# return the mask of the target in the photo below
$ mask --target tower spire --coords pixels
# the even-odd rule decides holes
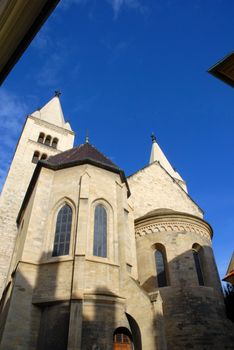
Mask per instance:
[[[157,141],[154,133],[152,133],[151,136],[152,141],[152,145],[150,159],[149,164],[151,164],[156,161],[160,163],[160,164],[176,181],[183,187],[186,192],[187,190],[186,185],[184,181],[179,174],[172,166],[161,149]]]
[[[60,127],[72,130],[71,129],[69,123],[65,122],[63,113],[59,97],[61,94],[61,92],[57,90],[55,93],[54,97],[43,106],[43,107],[36,111],[31,114],[31,116],[35,117]]]

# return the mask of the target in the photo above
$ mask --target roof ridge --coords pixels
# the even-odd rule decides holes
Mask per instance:
[[[109,166],[117,169],[120,170],[120,169],[113,161],[91,144],[89,143],[83,143],[79,145],[63,152],[57,154],[48,158],[49,159],[45,162],[48,164],[56,164],[73,163],[77,161],[78,160],[87,160],[89,159],[95,161],[99,163],[108,165]]]
[[[105,158],[118,168],[119,168],[112,160],[99,150],[93,145],[89,143],[85,143],[81,145],[83,145],[88,144],[92,147]]]

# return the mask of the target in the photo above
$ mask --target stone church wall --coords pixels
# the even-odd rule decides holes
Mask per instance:
[[[159,164],[158,162],[155,162],[150,165],[137,172],[128,178],[129,185],[131,190],[131,203],[133,203],[135,219],[140,217],[153,210],[161,208],[166,208],[188,213],[202,217],[203,213],[187,194]]]
[[[11,164],[5,184],[0,197],[0,238],[1,242],[0,249],[0,294],[1,294],[7,275],[14,247],[17,231],[16,219],[32,175],[35,169],[35,165],[32,161],[32,158],[35,151],[40,151],[41,156],[44,152],[48,156],[53,155],[70,148],[73,146],[74,138],[74,133],[33,117],[29,116],[26,121]],[[40,132],[44,132],[47,135],[51,135],[59,139],[58,149],[53,148],[37,142]]]
[[[220,282],[211,247],[211,230],[206,222],[198,218],[172,212],[165,214],[161,214],[138,220],[136,224],[136,234],[139,280],[143,289],[150,294],[158,290],[161,296],[165,334],[168,349],[172,350],[189,349],[232,349],[233,339],[232,326],[225,316],[224,302]],[[165,267],[167,274],[167,286],[158,288],[157,281],[154,252],[158,245],[165,247]],[[204,285],[199,285],[192,249],[195,243],[202,248],[202,258],[201,263],[204,280]]]

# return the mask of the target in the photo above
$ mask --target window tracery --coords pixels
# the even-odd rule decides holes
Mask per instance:
[[[72,215],[72,211],[71,207],[67,204],[65,204],[59,211],[57,216],[55,234],[53,250],[52,256],[58,256],[67,255],[69,254],[70,242],[71,233]]]
[[[98,204],[95,209],[94,218],[94,232],[93,251],[93,255],[96,256],[103,257],[107,257],[107,213],[105,208],[102,204]]]

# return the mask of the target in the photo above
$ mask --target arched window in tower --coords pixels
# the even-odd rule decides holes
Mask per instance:
[[[58,144],[58,139],[57,138],[53,138],[52,143],[52,147],[56,149]]]
[[[32,158],[32,163],[37,164],[38,160],[39,160],[40,154],[38,151],[35,151]]]
[[[45,144],[45,145],[50,146],[51,142],[51,137],[49,134],[47,137],[46,135]]]
[[[45,135],[44,133],[40,133],[38,138],[38,142],[41,143],[45,142],[44,141]]]
[[[202,247],[198,244],[194,244],[192,247],[194,261],[197,275],[198,279],[199,285],[204,286],[204,280],[202,266]]]
[[[167,273],[166,269],[167,265],[165,249],[162,245],[156,245],[156,248],[154,252],[155,263],[156,271],[157,283],[157,287],[164,287],[168,285]]]
[[[54,243],[52,256],[58,256],[67,255],[69,254],[70,242],[71,231],[72,217],[72,210],[70,206],[66,204],[59,210],[57,217],[55,233]]]
[[[43,153],[45,154],[42,154],[41,159],[42,160],[46,160],[47,158],[47,154]]]
[[[93,254],[94,256],[105,257],[107,257],[107,214],[106,210],[104,206],[100,204],[98,204],[95,209],[94,226],[94,235]]]

